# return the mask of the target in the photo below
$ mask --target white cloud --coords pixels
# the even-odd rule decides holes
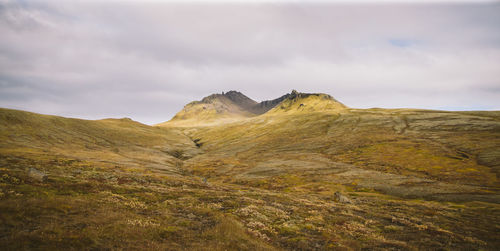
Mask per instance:
[[[498,109],[500,105],[500,28],[500,4],[403,5],[393,4],[381,5],[279,4],[231,5],[214,4],[100,3],[61,4],[54,2],[37,2],[26,4],[0,2],[0,106],[53,114],[90,118],[113,117],[131,117],[147,123],[166,121],[186,103],[215,92],[239,90],[257,100],[273,99],[293,89],[309,92],[327,92],[352,107],[417,107],[441,109]]]

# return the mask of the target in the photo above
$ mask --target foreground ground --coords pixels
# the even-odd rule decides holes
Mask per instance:
[[[347,250],[373,249],[414,250],[496,250],[500,245],[500,199],[499,186],[500,112],[449,112],[406,110],[361,110],[349,109],[341,112],[321,112],[270,114],[219,125],[189,127],[172,124],[159,127],[150,127],[127,119],[88,121],[40,115],[10,110],[0,110],[0,248],[8,250],[56,249],[61,250],[118,250],[122,249],[179,250]],[[30,167],[48,174],[46,181],[30,177]],[[339,190],[350,202],[335,201],[333,194]]]

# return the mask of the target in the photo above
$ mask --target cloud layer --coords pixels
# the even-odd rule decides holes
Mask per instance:
[[[464,4],[369,4],[314,4],[294,3],[236,4],[170,3],[150,2],[142,4],[136,2],[74,3],[2,1],[0,7],[0,106],[58,115],[95,119],[107,117],[128,117],[150,124],[168,120],[187,103],[215,92],[238,90],[257,100],[271,99],[295,89],[305,92],[322,92],[329,93],[350,107],[415,107],[437,109],[500,109],[500,14],[500,3]]]

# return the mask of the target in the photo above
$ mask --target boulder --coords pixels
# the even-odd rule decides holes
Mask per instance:
[[[334,200],[335,202],[346,203],[350,203],[348,204],[352,203],[351,200],[350,200],[345,196],[343,195],[338,191],[334,193]]]
[[[46,174],[45,173],[34,168],[29,168],[28,172],[28,176],[31,178],[41,182],[43,182],[47,181],[48,178]]]

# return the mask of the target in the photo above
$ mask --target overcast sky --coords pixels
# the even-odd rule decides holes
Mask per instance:
[[[428,1],[424,4],[368,1],[355,1],[350,4],[333,1],[311,4],[281,1],[261,1],[257,4],[241,3],[226,4],[199,0],[183,4],[160,1],[78,1],[0,1],[0,107],[19,109],[41,113],[91,119],[128,117],[149,124],[167,121],[188,102],[222,91],[237,90],[258,101],[276,98],[294,89],[303,92],[321,92],[330,94],[348,106],[358,108],[381,107],[389,108],[404,107],[457,110],[500,110],[500,3],[493,1]]]

